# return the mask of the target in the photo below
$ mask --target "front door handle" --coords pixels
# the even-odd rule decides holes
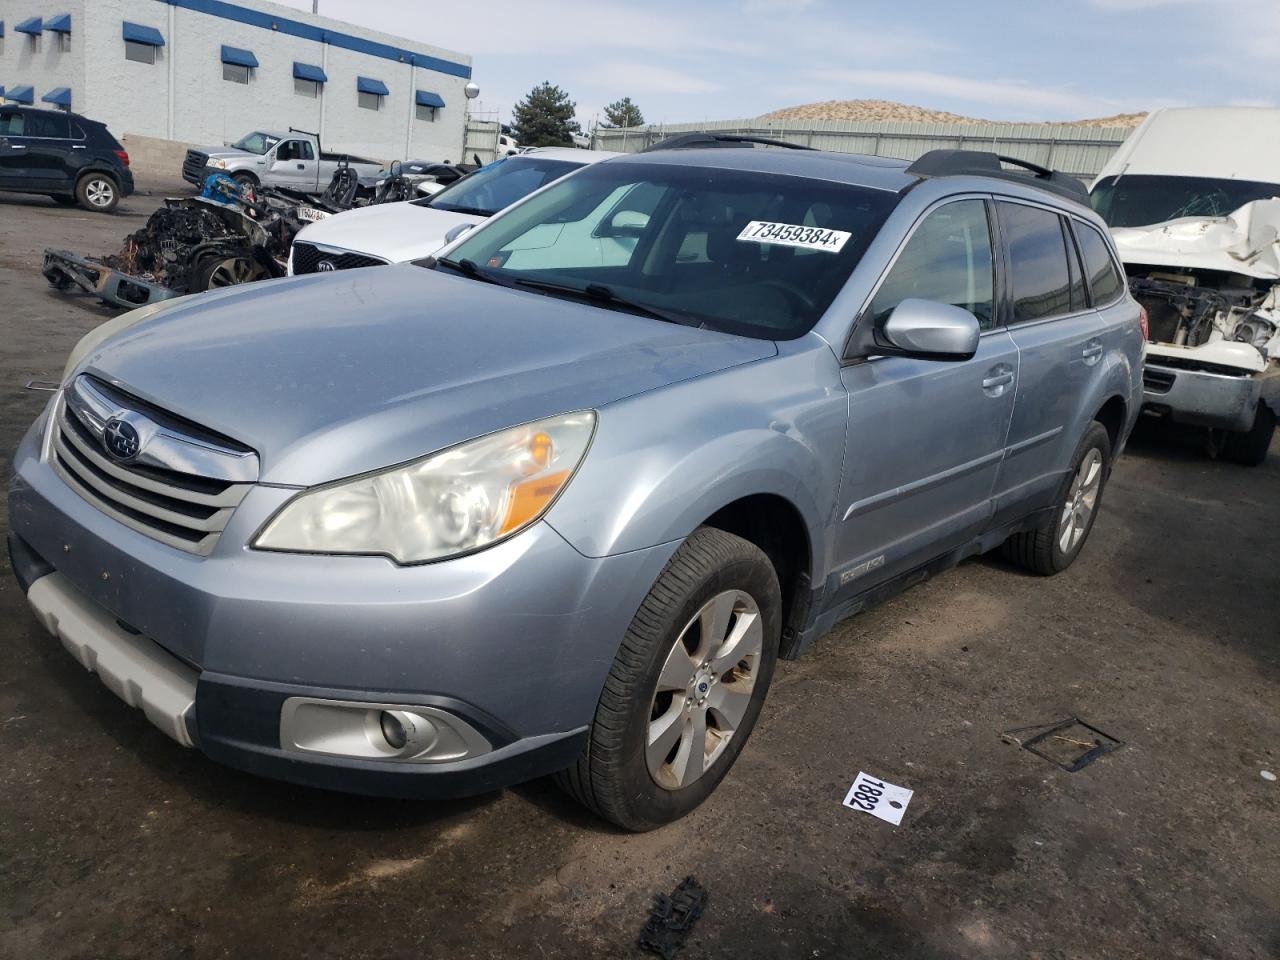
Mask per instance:
[[[1010,385],[1014,382],[1015,376],[1013,368],[1007,364],[1001,363],[988,370],[982,382],[982,389],[988,395],[994,397],[1002,396]]]
[[[982,382],[983,388],[988,390],[1007,385],[1013,382],[1014,377],[1011,371],[986,377]]]
[[[300,170],[305,170],[305,164],[303,163],[298,163],[296,167]]]

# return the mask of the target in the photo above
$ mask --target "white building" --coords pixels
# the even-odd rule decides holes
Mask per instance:
[[[319,133],[324,148],[380,159],[461,160],[466,111],[463,89],[471,75],[471,57],[259,0],[0,0],[0,86],[4,100],[38,105],[56,103],[105,123],[117,137],[135,135],[198,144],[223,144],[255,129],[285,130],[290,127]]]

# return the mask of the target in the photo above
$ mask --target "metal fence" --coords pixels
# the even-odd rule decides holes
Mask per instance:
[[[494,113],[494,119],[485,119],[483,115],[470,114],[466,122],[462,160],[466,163],[474,162],[477,158],[482,165],[496,159],[500,130],[500,126]]]
[[[980,124],[819,121],[787,122],[755,119],[655,125],[620,129],[596,128],[592,142],[593,149],[635,152],[678,133],[710,131],[770,137],[825,150],[914,160],[930,150],[952,148],[989,150],[1089,179],[1097,175],[1133,128],[1098,127],[1064,124],[1023,124],[1001,123]]]

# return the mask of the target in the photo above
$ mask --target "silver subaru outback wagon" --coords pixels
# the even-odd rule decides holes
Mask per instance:
[[[607,161],[546,187],[422,263],[274,281],[149,306],[103,326],[74,349],[57,394],[20,444],[9,502],[12,564],[38,620],[109,687],[178,742],[244,771],[338,790],[428,798],[473,793],[550,773],[597,814],[633,831],[680,818],[707,798],[737,759],[760,715],[778,658],[795,658],[841,619],[968,556],[997,548],[1040,575],[1060,572],[1076,559],[1097,517],[1106,481],[1140,408],[1142,332],[1110,239],[1073,180],[1038,168],[1011,170],[992,154],[933,152],[915,163],[705,140]]]

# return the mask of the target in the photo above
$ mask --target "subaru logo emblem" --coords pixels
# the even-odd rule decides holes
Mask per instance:
[[[111,456],[120,461],[128,461],[137,456],[141,447],[141,441],[138,431],[130,424],[119,418],[113,417],[106,422],[103,437],[103,442],[106,449]]]
[[[316,268],[318,272],[331,272],[336,270],[336,265],[330,260],[324,259],[319,261]]]

